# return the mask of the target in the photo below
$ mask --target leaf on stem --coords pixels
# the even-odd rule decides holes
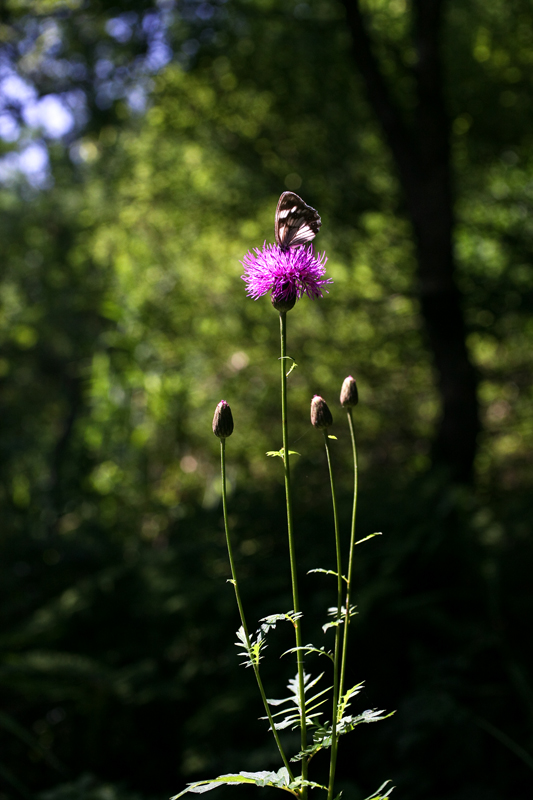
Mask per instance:
[[[355,542],[354,545],[357,545],[369,540],[370,539],[376,537],[374,536],[382,535],[382,532],[376,532],[367,536],[362,539]]]
[[[308,571],[307,574],[316,573],[320,573],[330,575],[334,575],[332,576],[338,577],[338,572],[337,572],[333,570],[328,570],[321,568],[316,568]],[[340,577],[347,583],[348,583],[347,578],[343,575]]]
[[[343,620],[346,616],[346,608],[343,604],[340,609],[336,606],[329,607],[327,611],[328,615],[337,619],[341,618],[341,616]],[[348,615],[349,617],[353,616],[357,614],[356,607],[355,605],[350,605]]]
[[[299,687],[299,678],[298,675],[294,678],[289,680],[288,687],[291,693],[288,697],[281,699],[270,699],[267,701],[270,705],[277,706],[285,704],[289,704],[289,708],[281,710],[272,716],[274,717],[283,717],[279,722],[275,722],[274,726],[276,730],[282,730],[289,727],[297,728],[300,723],[302,710]],[[328,700],[322,696],[332,688],[327,687],[311,697],[305,697],[305,712],[308,725],[318,725],[314,718],[320,716],[322,712],[318,712],[315,710]],[[323,672],[316,678],[311,680],[311,676],[304,673],[304,694],[310,689],[317,684],[324,674]]]
[[[284,448],[282,448],[278,451],[268,451],[267,450],[266,455],[270,457],[279,457],[283,459],[284,457]],[[293,455],[297,455],[300,456],[301,454],[296,451],[289,450],[288,452],[289,456]]]
[[[282,653],[282,657],[287,654],[293,653],[302,650],[306,654],[311,653],[315,653],[319,655],[327,655],[333,662],[334,658],[333,653],[323,647],[317,649],[313,644],[308,644],[308,645],[296,647],[291,648]]]
[[[240,650],[239,655],[245,659],[241,664],[246,667],[254,666],[258,666],[262,657],[261,650],[267,645],[261,630],[257,632],[255,642],[253,637],[247,637],[242,625],[236,633],[238,640],[235,644]]]
[[[288,377],[294,369],[298,366],[295,360],[290,356],[285,356],[281,357],[277,360],[286,359],[292,361],[292,364],[289,370],[286,374],[286,377]]]
[[[268,633],[270,629],[275,629],[278,621],[289,621],[295,627],[298,620],[302,618],[303,614],[302,612],[295,612],[291,610],[288,612],[269,615],[259,620],[261,624],[260,627],[264,635]]]
[[[340,626],[344,624],[344,618],[339,618],[334,621],[326,623],[322,625],[322,629],[324,633],[326,633],[328,629]]]
[[[298,789],[302,787],[318,788],[327,791],[328,787],[308,780],[304,779],[300,776],[299,776],[290,784],[289,788],[294,789]]]
[[[387,714],[384,713],[384,710],[368,709],[363,712],[359,715],[355,716],[350,715],[342,718],[337,725],[337,734],[340,735],[350,732],[359,724],[381,721],[390,717],[395,713],[394,711]]]
[[[303,750],[293,757],[291,758],[291,762],[298,762],[305,758],[310,761],[313,756],[322,749],[326,748],[331,746],[331,727],[319,726],[313,733],[313,743],[309,745]]]
[[[331,747],[332,741],[332,727],[329,723],[322,726],[318,726],[313,732],[313,743],[293,757],[290,761],[295,762],[305,758],[309,761],[315,754],[321,750]],[[368,710],[357,716],[347,716],[340,719],[337,724],[337,735],[339,736],[350,732],[359,724],[379,721],[392,716],[395,712],[384,715],[384,711],[373,709]],[[375,800],[380,800],[376,795]]]
[[[268,786],[282,789],[288,791],[297,796],[296,787],[292,788],[288,771],[284,766],[277,773],[268,771],[254,772],[250,772],[242,771],[237,774],[228,774],[220,776],[214,779],[204,780],[189,784],[186,789],[171,798],[171,800],[176,800],[183,795],[187,793],[203,793],[216,788],[221,785],[255,784],[260,787]]]
[[[349,706],[351,698],[357,695],[361,690],[365,682],[361,682],[347,690],[343,696],[339,699],[337,719],[342,720],[346,709]]]
[[[382,793],[383,789],[392,782],[388,779],[380,786],[378,790],[366,798],[365,800],[385,800],[391,793],[395,787],[391,786],[383,795]]]
[[[248,638],[242,625],[236,634],[239,641],[235,642],[236,646],[241,649],[239,655],[243,657],[244,661],[240,663],[246,667],[253,666],[258,666],[262,656],[262,651],[266,646],[266,636],[270,630],[275,628],[278,621],[289,621],[295,626],[298,619],[303,616],[302,612],[297,612],[291,611],[284,613],[270,615],[260,619],[260,626],[254,635]]]
[[[345,605],[339,608],[335,606],[328,608],[328,616],[335,616],[335,620],[324,624],[322,627],[324,633],[330,628],[339,626],[344,624],[347,615],[348,619],[357,614],[356,610],[356,606],[350,606],[347,614]]]

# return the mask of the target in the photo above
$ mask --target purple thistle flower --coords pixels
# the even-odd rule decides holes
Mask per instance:
[[[245,273],[241,276],[247,286],[247,294],[255,300],[270,291],[273,305],[283,311],[292,308],[296,300],[306,294],[311,298],[321,298],[323,294],[322,288],[333,281],[329,278],[324,278],[326,259],[325,253],[316,256],[311,246],[294,247],[283,250],[277,245],[265,243],[262,249],[254,248],[254,252],[248,252],[242,261]]]

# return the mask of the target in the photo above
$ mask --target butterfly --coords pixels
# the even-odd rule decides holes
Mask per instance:
[[[275,236],[278,246],[285,251],[291,248],[306,244],[314,239],[321,226],[321,219],[317,211],[306,203],[295,193],[287,191],[281,194],[277,207],[275,217]]]

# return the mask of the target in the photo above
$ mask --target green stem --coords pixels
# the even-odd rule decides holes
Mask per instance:
[[[223,514],[227,547],[232,577],[231,581],[234,587],[237,604],[242,625],[245,635],[247,648],[249,653],[251,652],[251,644],[247,625],[238,585],[229,530],[227,513],[226,476],[225,453],[225,439],[221,439],[221,467]],[[257,663],[252,663],[253,669],[266,713],[279,751],[284,764],[289,774],[291,781],[295,780],[287,758],[282,747],[268,703],[259,671],[259,667]]]
[[[299,616],[299,604],[293,524],[291,483],[289,457],[287,400],[286,349],[286,312],[280,312],[281,370],[282,431],[283,447],[283,458],[285,483],[289,552],[294,613]],[[295,630],[297,653],[298,676],[300,704],[301,750],[305,750],[307,743],[307,728],[305,708],[305,696],[304,667],[302,645],[301,621],[298,617],[295,622]],[[302,778],[307,781],[308,767],[307,758],[302,758]],[[303,787],[301,796],[305,799],[307,792],[307,787]]]
[[[339,664],[341,649],[341,629],[340,620],[342,605],[342,569],[340,543],[336,497],[333,473],[331,461],[327,430],[324,430],[324,435],[331,489],[333,509],[337,568],[337,625],[335,629],[334,668],[332,725],[332,737],[328,791],[328,800],[333,799],[335,773],[336,769],[338,735],[337,730],[339,694]]]
[[[353,500],[349,554],[345,614],[344,632],[340,681],[340,696],[342,697],[344,688],[347,653],[348,632],[350,619],[349,614],[351,595],[352,575],[355,545],[356,514],[357,508],[358,482],[358,470],[357,453],[351,408],[347,408],[347,412],[348,422],[350,430],[354,468],[354,481]]]

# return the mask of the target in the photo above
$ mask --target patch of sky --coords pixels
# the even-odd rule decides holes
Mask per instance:
[[[23,117],[26,124],[33,128],[41,129],[45,135],[50,138],[60,138],[72,130],[74,126],[74,117],[70,110],[66,108],[62,100],[58,95],[53,94],[49,94],[34,102],[27,103],[23,109]]]
[[[127,95],[127,100],[131,109],[137,113],[142,113],[146,110],[147,102],[147,93],[142,87],[138,85],[131,90]]]
[[[8,113],[0,113],[0,138],[7,142],[13,142],[17,140],[20,134],[20,127],[14,117]]]
[[[75,89],[62,93],[60,97],[66,108],[68,108],[72,113],[76,122],[76,128],[80,129],[85,125],[88,120],[88,114],[87,99],[85,93],[80,89]]]
[[[18,149],[0,158],[0,183],[12,182],[19,173],[32,187],[45,187],[50,181],[47,140],[63,139],[69,148],[88,121],[89,105],[86,90],[78,84],[91,80],[91,67],[78,54],[65,58],[61,19],[37,19],[28,15],[19,28],[20,37],[13,51],[0,53],[0,139]],[[110,108],[116,100],[123,98],[134,113],[145,113],[153,86],[151,77],[171,61],[173,54],[168,33],[176,19],[176,0],[156,0],[154,7],[142,15],[130,10],[110,18],[105,24],[106,35],[97,45],[93,76],[96,105],[103,109]],[[210,20],[225,0],[186,0],[180,7],[181,18],[185,7],[192,12],[192,16],[203,29],[198,31],[198,39],[189,39],[182,51],[187,58],[193,57],[203,42],[212,40],[215,32],[200,23]],[[131,59],[127,65],[121,64],[120,46],[134,39],[146,42],[146,52]],[[41,95],[37,89],[43,75],[60,84],[63,91]]]
[[[0,64],[0,138],[9,143],[19,143],[18,150],[10,152],[0,158],[0,183],[10,185],[15,184],[22,176],[32,188],[45,189],[50,183],[50,164],[45,139],[59,139],[72,131],[76,125],[81,126],[87,119],[86,97],[81,90],[75,90],[61,94],[49,94],[39,97],[34,86],[22,78],[5,61]]]
[[[34,87],[25,81],[14,72],[7,72],[0,82],[0,101],[5,105],[12,104],[18,107],[35,100],[37,93]]]
[[[149,11],[144,14],[142,21],[142,28],[149,38],[151,38],[162,30],[163,26],[163,21],[160,14],[155,11]]]
[[[116,17],[112,18],[106,22],[105,28],[107,33],[120,43],[124,43],[130,40],[133,34],[133,28],[138,20],[138,15],[134,12],[128,12]]]
[[[96,61],[94,69],[96,77],[101,80],[108,78],[113,72],[115,67],[113,61],[107,58],[101,58]]]
[[[19,138],[21,131],[21,122],[50,138],[60,138],[73,129],[75,122],[73,111],[76,107],[75,97],[70,97],[65,103],[65,97],[57,94],[48,94],[39,98],[34,87],[15,73],[4,68],[0,73],[0,119],[0,137],[7,141],[14,142]]]
[[[146,59],[146,63],[147,69],[151,72],[157,72],[172,60],[172,50],[169,45],[162,41],[155,41],[150,46]]]
[[[79,70],[80,64],[73,64],[65,59],[60,59],[44,58],[41,67],[43,74],[52,79],[59,80],[64,80],[75,75],[80,75]],[[83,68],[83,72],[80,77],[84,77],[87,71]]]
[[[22,175],[33,188],[44,189],[49,185],[50,181],[49,159],[48,152],[44,142],[33,142],[18,152],[10,152],[0,159],[0,183],[11,185],[17,182]]]

